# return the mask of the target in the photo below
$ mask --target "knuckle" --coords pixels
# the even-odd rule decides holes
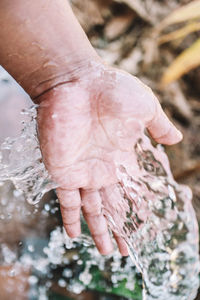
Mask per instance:
[[[74,204],[70,204],[63,202],[61,203],[60,204],[61,209],[70,211],[79,210],[80,209],[80,205],[78,204],[79,205],[76,204],[72,205]]]
[[[79,223],[79,218],[75,219],[77,220],[73,220],[69,221],[63,220],[63,225],[65,228],[70,226],[70,227],[74,225],[78,225]]]
[[[104,236],[108,233],[107,229],[103,229],[105,230],[95,231],[97,232],[92,232],[92,234],[91,234],[93,238],[97,238],[102,237],[103,239],[103,235]]]
[[[101,216],[101,211],[95,210],[93,211],[84,211],[83,215],[85,215],[83,216],[87,218],[88,217],[96,218],[95,217],[97,218]]]
[[[102,210],[102,209],[101,205],[96,204],[98,205],[92,204],[93,205],[89,204],[84,204],[83,209],[85,215],[90,216],[99,216],[101,214]]]

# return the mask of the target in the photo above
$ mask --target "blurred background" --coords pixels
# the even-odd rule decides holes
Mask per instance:
[[[199,222],[200,220],[200,133],[200,1],[176,0],[167,1],[151,0],[71,0],[72,8],[93,46],[106,63],[120,68],[138,77],[153,89],[166,113],[184,135],[184,139],[180,144],[165,148],[170,160],[171,168],[175,179],[179,182],[189,185],[193,192],[193,203]],[[92,267],[92,283],[88,284],[86,276],[80,286],[80,275],[87,265],[88,255],[81,244],[77,243],[62,255],[66,258],[57,262],[48,262],[52,266],[42,275],[37,265],[42,265],[43,251],[51,238],[50,234],[56,226],[61,226],[61,219],[58,205],[54,192],[48,193],[38,205],[34,207],[22,201],[16,202],[16,195],[14,187],[9,183],[0,187],[0,241],[1,245],[0,258],[0,299],[41,299],[88,299],[133,299],[137,300],[142,299],[141,290],[141,278],[130,262],[123,259],[110,257],[104,263],[104,270],[99,269],[96,262]],[[0,144],[7,137],[15,137],[19,135],[22,128],[22,121],[24,117],[20,114],[21,110],[30,106],[32,102],[24,92],[2,67],[0,69]],[[128,265],[128,272],[132,272],[135,289],[133,291],[128,285],[122,270]],[[117,260],[119,277],[114,281],[112,271],[113,265]],[[64,281],[59,281],[65,269],[64,264],[68,265]],[[72,278],[75,289],[65,288]],[[29,262],[25,267],[27,257],[34,260],[34,269]],[[22,209],[26,212],[23,219],[21,213]],[[43,291],[44,286],[48,293]]]

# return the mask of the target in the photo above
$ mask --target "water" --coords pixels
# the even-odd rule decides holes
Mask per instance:
[[[130,260],[134,263],[142,274],[143,280],[143,299],[153,299],[190,300],[194,299],[199,285],[198,275],[199,269],[198,240],[198,228],[194,210],[191,203],[192,194],[189,188],[177,184],[172,177],[167,157],[160,145],[156,148],[152,146],[147,136],[143,134],[142,128],[131,153],[121,153],[115,160],[119,183],[116,190],[110,190],[116,201],[103,201],[104,205],[103,209],[111,229],[122,236],[125,240],[129,248],[130,257],[124,266],[120,265],[119,253],[115,251],[112,257],[111,272],[111,280],[113,285],[117,285],[121,280],[126,279],[127,288],[134,291],[137,272]],[[36,110],[34,106],[28,111],[23,111],[27,119],[20,137],[14,138],[9,138],[1,145],[0,160],[0,187],[5,195],[1,192],[1,203],[8,209],[1,211],[1,218],[7,220],[12,219],[15,210],[13,204],[9,210],[6,204],[6,189],[9,185],[13,185],[12,203],[21,203],[20,207],[24,219],[30,214],[23,207],[24,200],[37,208],[37,204],[46,192],[56,188],[56,184],[52,182],[42,162],[36,131]],[[46,276],[51,274],[50,265],[64,265],[63,275],[58,279],[58,285],[74,292],[81,292],[87,285],[91,289],[93,285],[91,271],[94,266],[98,266],[101,270],[105,270],[107,259],[99,255],[88,235],[83,235],[79,238],[72,240],[58,227],[51,232],[49,242],[43,247],[45,256],[33,257],[30,253],[34,251],[34,246],[29,247],[29,254],[23,254],[20,259],[23,264],[34,266],[36,271]],[[65,254],[67,249],[74,249],[83,243],[85,248],[83,252],[89,256],[85,263],[79,253],[74,254],[73,259],[80,266],[84,265],[79,275],[79,281],[73,279],[73,274],[70,274],[70,262]],[[1,246],[2,260],[10,259],[10,262],[15,262],[15,252],[5,255],[9,250],[4,244],[4,253]],[[37,282],[37,277],[30,277],[30,282],[34,288]],[[38,292],[45,300],[45,290],[40,286]],[[43,208],[47,215],[51,208],[48,202]],[[101,189],[102,198],[106,196],[104,189]],[[33,287],[32,291],[33,297],[36,292]],[[44,286],[48,289],[49,282]]]
[[[4,182],[8,180],[12,181],[17,191],[22,192],[26,199],[30,204],[34,204],[38,203],[44,194],[48,191],[56,187],[56,184],[51,181],[42,161],[40,149],[39,149],[36,131],[36,106],[34,106],[29,110],[25,110],[22,112],[27,118],[26,124],[24,127],[20,136],[15,138],[7,138],[4,143],[2,143],[0,150],[0,182]]]
[[[173,179],[169,169],[166,164],[166,156],[162,150],[153,148],[145,138],[139,140],[134,148],[139,168],[138,172],[132,171],[128,163],[132,160],[129,158],[128,162],[118,166],[119,189],[122,196],[118,205],[120,206],[113,208],[111,202],[105,209],[105,213],[110,221],[111,228],[123,236],[129,247],[130,255],[143,275],[144,285],[144,299],[169,299],[173,300],[178,299],[194,299],[199,284],[198,279],[199,264],[198,247],[198,227],[191,201],[191,191],[186,187],[177,184]]]

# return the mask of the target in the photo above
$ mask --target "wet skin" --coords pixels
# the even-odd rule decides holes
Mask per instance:
[[[97,247],[102,254],[108,254],[113,250],[107,227],[107,223],[102,213],[102,198],[105,204],[107,197],[115,199],[109,189],[117,184],[115,170],[115,159],[119,152],[130,151],[135,139],[136,124],[135,119],[139,120],[142,125],[147,128],[154,139],[159,143],[172,144],[179,142],[182,137],[181,133],[170,123],[152,92],[136,78],[124,72],[107,67],[98,56],[75,17],[69,5],[66,0],[27,1],[23,0],[7,1],[2,0],[0,4],[0,38],[3,42],[0,47],[0,63],[17,81],[26,91],[34,101],[39,104],[38,113],[38,133],[44,162],[51,176],[59,185],[57,192],[61,207],[64,227],[71,238],[80,235],[80,210],[82,210],[88,224]],[[127,255],[126,245],[121,238],[116,237],[120,251],[123,255]]]
[[[181,134],[168,119],[162,110],[158,101],[150,89],[136,78],[122,71],[108,67],[103,64],[93,62],[88,65],[87,70],[80,80],[70,83],[61,84],[39,97],[38,126],[39,138],[44,162],[53,179],[60,185],[57,191],[60,202],[64,227],[70,237],[77,237],[80,233],[80,209],[82,211],[97,247],[102,254],[109,254],[112,250],[112,244],[110,239],[106,220],[102,211],[102,204],[106,201],[110,201],[109,197],[116,201],[113,195],[109,193],[111,187],[117,184],[115,160],[119,153],[130,152],[134,144],[135,138],[134,134],[137,130],[138,119],[146,127],[151,135],[157,142],[165,144],[173,144],[181,140]],[[116,237],[121,255],[128,255],[126,245],[120,237]]]

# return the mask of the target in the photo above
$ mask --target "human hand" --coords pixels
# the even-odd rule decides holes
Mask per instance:
[[[72,76],[73,80],[66,82],[62,82],[39,97],[38,120],[38,129],[40,144],[44,162],[52,178],[59,186],[57,192],[60,203],[64,227],[70,237],[77,237],[80,233],[80,209],[82,211],[97,247],[102,254],[109,254],[112,250],[112,244],[109,234],[106,220],[102,212],[102,198],[105,202],[107,197],[112,197],[109,193],[110,187],[117,184],[117,180],[115,164],[115,158],[120,152],[131,151],[135,140],[134,133],[136,129],[136,119],[147,128],[150,134],[158,143],[169,144],[174,144],[180,141],[182,137],[181,133],[177,130],[164,113],[158,101],[150,89],[135,77],[125,72],[94,62],[84,69],[81,76]],[[121,237],[115,236],[121,255],[128,255],[126,244]],[[103,188],[105,197],[101,197]]]

